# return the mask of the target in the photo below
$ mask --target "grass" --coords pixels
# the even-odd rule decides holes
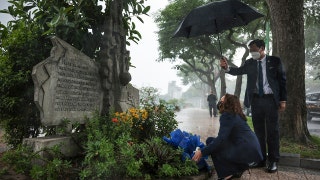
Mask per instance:
[[[282,138],[280,141],[280,152],[287,153],[300,154],[300,157],[305,158],[309,158],[320,159],[320,138],[316,136],[311,136],[310,141],[308,144],[298,143],[288,139]],[[252,121],[251,117],[247,117],[248,121],[247,122],[251,129],[253,129]]]
[[[282,152],[300,154],[301,157],[304,158],[320,159],[320,138],[316,136],[311,136],[310,141],[308,144],[304,144],[295,142],[291,140],[283,139],[280,140],[280,152]]]

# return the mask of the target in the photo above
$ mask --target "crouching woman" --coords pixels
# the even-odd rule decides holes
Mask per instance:
[[[217,106],[221,115],[220,118],[220,125],[219,132],[217,137],[209,137],[206,141],[206,146],[200,150],[196,151],[192,159],[197,162],[202,156],[211,155],[214,165],[216,171],[219,179],[225,179],[240,178],[243,172],[249,168],[249,164],[255,162],[260,162],[263,158],[258,140],[254,132],[251,130],[246,121],[247,121],[246,117],[243,113],[238,96],[227,94],[222,97]]]

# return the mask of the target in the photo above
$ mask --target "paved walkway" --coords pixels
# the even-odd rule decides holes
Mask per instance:
[[[179,123],[179,128],[184,131],[190,132],[194,134],[200,135],[201,141],[205,142],[206,138],[210,136],[215,136],[218,134],[219,126],[219,121],[218,117],[214,118],[210,118],[208,110],[204,109],[192,108],[184,109],[177,113],[177,119]],[[320,169],[307,169],[298,167],[294,167],[286,166],[279,165],[279,169],[278,172],[272,174],[265,172],[265,168],[250,169],[252,170],[246,171],[241,178],[245,180],[267,180],[271,179],[292,180],[320,180]],[[215,173],[212,177],[208,178],[204,173],[199,176],[195,177],[189,179],[206,179],[213,180],[217,179],[217,175]],[[208,160],[208,164],[212,164],[210,160]]]

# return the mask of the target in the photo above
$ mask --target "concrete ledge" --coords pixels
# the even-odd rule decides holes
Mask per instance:
[[[279,165],[291,166],[296,167],[300,167],[301,164],[300,159],[300,154],[286,153],[280,153],[280,158]]]
[[[301,161],[301,165],[300,167],[304,168],[319,169],[320,169],[320,160],[318,159],[312,159],[302,158]]]
[[[294,167],[298,167],[310,169],[320,169],[320,159],[319,159],[301,158],[300,154],[286,153],[280,153],[280,158],[279,165],[289,166]]]
[[[30,138],[26,138],[23,140],[23,144],[24,144],[31,147],[35,153],[37,150],[42,152],[39,153],[41,157],[46,157],[47,153],[46,153],[43,151],[40,151],[46,148],[48,148],[52,147],[56,145],[59,145],[61,153],[67,157],[73,157],[77,155],[80,151],[80,149],[79,148],[71,137],[61,136],[63,137],[48,137]]]

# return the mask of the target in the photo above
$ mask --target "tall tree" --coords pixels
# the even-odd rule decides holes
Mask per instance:
[[[266,0],[270,10],[271,21],[273,40],[273,54],[279,56],[283,61],[287,77],[287,90],[288,98],[286,111],[281,117],[280,123],[281,129],[281,136],[283,137],[292,138],[297,141],[303,142],[307,142],[310,136],[309,132],[307,128],[306,117],[305,90],[305,52],[304,33],[303,0],[292,0],[289,4],[287,0]]]

